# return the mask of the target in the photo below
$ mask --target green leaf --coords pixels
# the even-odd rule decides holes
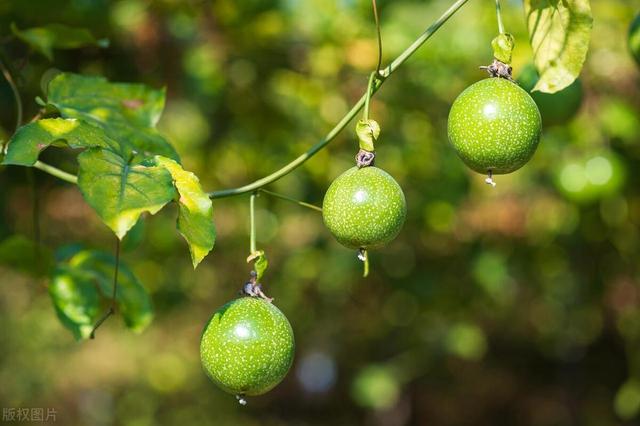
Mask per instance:
[[[53,255],[47,247],[41,245],[37,246],[33,240],[21,235],[13,235],[4,240],[0,244],[0,264],[37,276],[47,275],[53,266]]]
[[[262,277],[268,266],[268,261],[265,254],[264,250],[257,250],[250,255],[247,259],[247,263],[254,261],[254,269],[257,275],[258,282]]]
[[[506,64],[510,64],[512,59],[512,53],[515,46],[515,41],[512,35],[508,33],[503,33],[505,34],[500,34],[493,39],[491,43],[493,50],[494,58],[498,59],[497,60]]]
[[[85,199],[101,218],[116,234],[121,239],[125,236],[129,229],[135,225],[142,213],[147,212],[154,214],[174,198],[175,192],[170,174],[162,167],[133,164],[126,161],[117,154],[109,150],[100,148],[92,148],[85,151],[78,156],[79,167],[78,180],[79,187]]]
[[[103,128],[108,136],[117,141],[120,145],[119,154],[127,159],[133,154],[138,154],[143,157],[157,154],[174,159],[179,160],[177,153],[169,143],[155,128],[164,108],[165,98],[165,90],[155,90],[141,84],[113,83],[102,77],[85,76],[69,73],[61,73],[52,79],[48,87],[48,103],[57,109],[63,118],[77,118]]]
[[[63,325],[72,331],[76,339],[87,339],[90,335],[94,325],[100,314],[100,296],[95,282],[94,275],[82,270],[70,268],[63,264],[55,270],[49,288],[49,293],[57,314]]]
[[[151,300],[148,293],[127,265],[121,259],[119,267],[118,282],[116,300],[119,310],[123,317],[127,327],[136,332],[141,332],[149,325],[153,318],[153,310]],[[112,296],[115,264],[115,257],[110,254],[94,250],[85,250],[72,257],[68,263],[71,268],[92,274],[98,285],[98,288],[104,297],[110,300]]]
[[[102,129],[75,119],[51,118],[53,119],[43,119],[23,126],[10,138],[8,150],[2,164],[9,164],[27,166],[32,166],[37,160],[40,153],[49,146],[67,146],[73,148],[104,147],[112,147],[117,150],[118,143],[107,137]]]
[[[356,126],[356,133],[359,139],[359,145],[361,149],[372,152],[375,151],[374,145],[379,136],[380,132],[380,127],[378,123],[372,119],[367,120],[359,120]]]
[[[534,52],[534,62],[538,71],[540,78],[533,90],[549,93],[554,93],[570,85],[579,75],[585,60],[589,45],[593,20],[591,12],[589,0],[525,0],[524,5],[531,44]]]
[[[188,243],[194,269],[212,249],[215,242],[216,232],[213,220],[213,212],[212,203],[208,195],[202,190],[199,180],[195,174],[184,170],[180,164],[168,158],[156,156],[155,160],[158,165],[168,170],[172,177],[176,188],[179,194],[179,214],[177,228]]]
[[[115,257],[107,253],[93,250],[81,250],[59,265],[52,275],[49,292],[58,316],[64,325],[72,331],[77,339],[88,339],[95,324],[103,313],[102,305],[108,305],[111,301],[115,268]],[[144,330],[153,319],[153,312],[151,300],[147,292],[125,263],[121,261],[119,267],[116,303],[119,311],[122,315],[127,327],[137,332]]]
[[[18,29],[15,24],[11,24],[11,29],[14,35],[51,61],[53,60],[53,49],[73,49],[88,46],[96,46],[104,48],[108,47],[109,43],[108,39],[96,39],[87,29],[81,28],[74,28],[59,24],[54,24],[22,30]]]

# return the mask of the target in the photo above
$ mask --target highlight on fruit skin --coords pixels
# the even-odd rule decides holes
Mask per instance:
[[[448,118],[448,134],[449,140],[459,156],[468,167],[481,174],[506,174],[517,170],[529,161],[537,148],[541,131],[541,116],[536,104],[529,94],[515,83],[502,78],[487,78],[474,83],[462,92],[453,103]]]
[[[348,248],[359,249],[369,249],[381,247],[395,238],[402,228],[406,217],[406,201],[402,189],[392,176],[380,168],[370,166],[361,168],[354,167],[346,171],[332,182],[325,195],[322,208],[324,223],[337,241]]]
[[[209,378],[222,389],[230,394],[234,394],[242,405],[246,404],[245,396],[252,396],[264,394],[273,388],[283,380],[292,365],[295,349],[294,335],[290,324],[285,315],[273,304],[263,299],[247,296],[230,301],[215,312],[205,327],[201,338],[200,351],[202,365]]]

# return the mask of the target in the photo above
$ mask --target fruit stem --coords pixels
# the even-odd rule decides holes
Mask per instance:
[[[258,191],[274,197],[297,204],[301,206],[320,212],[323,212],[321,207],[292,198],[285,195],[270,191],[263,188],[260,188]]]
[[[118,277],[120,258],[120,241],[116,236],[115,261],[115,265],[113,285],[111,304],[109,308],[105,313],[96,323],[90,334],[90,339],[95,339],[95,332],[109,317],[115,313],[116,307],[117,286],[118,282]]]
[[[492,176],[492,172],[491,168],[488,172],[487,178],[485,179],[485,183],[492,186],[492,187],[496,187],[497,183],[493,180]]]
[[[356,156],[356,164],[358,168],[368,167],[369,166],[373,166],[375,162],[375,153],[362,149],[360,149]]]
[[[512,77],[512,67],[494,58],[493,62],[487,66],[480,66],[479,68],[487,71],[491,78],[503,78],[515,83],[515,81]]]
[[[257,196],[257,191],[253,191],[250,197],[250,254],[256,253],[256,235],[255,214],[255,199]]]
[[[369,113],[370,99],[373,93],[373,87],[376,80],[376,76],[377,76],[379,71],[375,71],[370,74],[366,94],[363,113],[363,121],[368,121],[369,117]]]
[[[496,12],[498,25],[498,29],[500,34],[504,34],[504,27],[501,15],[501,10],[500,1],[496,0]]]
[[[365,278],[368,276],[369,272],[369,262],[368,253],[366,249],[362,248],[360,248],[358,252],[358,259],[362,261],[363,263],[363,277]]]

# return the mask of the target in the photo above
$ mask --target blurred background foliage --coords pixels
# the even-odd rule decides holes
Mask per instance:
[[[47,293],[47,280],[29,273],[29,261],[20,268],[0,267],[0,407],[55,407],[58,423],[66,425],[427,425],[632,425],[640,409],[640,238],[640,119],[639,72],[626,47],[627,28],[640,7],[639,0],[593,1],[594,26],[591,48],[582,76],[583,100],[579,113],[565,125],[545,127],[538,153],[528,165],[512,175],[498,176],[496,189],[486,186],[482,177],[468,171],[447,143],[446,122],[449,106],[462,89],[485,75],[477,67],[491,61],[490,42],[497,30],[493,1],[471,1],[384,85],[372,104],[372,115],[382,126],[377,163],[401,182],[410,209],[404,231],[390,246],[372,254],[372,274],[364,281],[356,254],[334,243],[316,212],[262,196],[258,200],[258,243],[271,262],[263,283],[292,324],[297,340],[296,360],[288,377],[275,390],[240,407],[233,397],[217,389],[201,371],[198,348],[201,329],[216,308],[235,296],[248,275],[248,196],[214,201],[218,239],[214,251],[194,273],[183,240],[174,230],[175,211],[170,208],[144,222],[125,245],[123,257],[152,296],[156,318],[143,334],[126,330],[120,315],[104,324],[94,341],[78,343],[57,319]],[[38,110],[34,100],[54,68],[167,88],[168,102],[159,126],[177,147],[186,169],[195,171],[208,191],[241,185],[277,169],[321,138],[361,95],[376,61],[375,29],[368,0],[185,0],[29,0],[0,1],[0,37],[9,36],[11,22],[21,29],[53,23],[89,28],[96,38],[110,38],[110,47],[54,52],[54,63],[27,50],[23,44],[3,37],[3,52],[20,71],[18,80],[29,118]],[[37,171],[42,240],[51,249],[73,242],[91,249],[111,250],[114,237],[82,199],[76,188]],[[269,188],[319,205],[330,181],[353,164],[357,143],[351,125],[327,149]],[[380,0],[385,63],[400,52],[449,5],[449,1]],[[28,182],[23,168],[0,169],[0,238],[33,235]],[[503,1],[504,24],[516,37],[514,76],[531,60],[520,0]],[[0,82],[0,139],[12,134],[15,110],[9,86]],[[45,152],[45,160],[73,172],[74,152]],[[30,251],[24,237],[0,248],[2,258]]]

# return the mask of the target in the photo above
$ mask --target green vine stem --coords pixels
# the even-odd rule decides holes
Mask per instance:
[[[259,191],[273,197],[281,199],[298,205],[304,207],[320,212],[322,212],[322,208],[318,206],[298,200],[288,196],[261,188],[260,187]]]
[[[256,235],[255,212],[255,199],[257,196],[257,192],[253,192],[250,196],[250,255],[253,255],[257,251],[256,244]]]
[[[500,1],[496,0],[496,13],[497,17],[498,29],[500,34],[505,34],[504,27],[501,15],[501,10]]]
[[[506,33],[504,27],[501,12],[500,0],[496,0],[495,4],[498,28],[499,33],[491,42],[494,59],[500,62],[486,67],[480,67],[487,70],[493,77],[498,76],[511,80],[511,69],[508,67],[512,59],[512,53],[515,46],[515,42],[514,38],[510,33]]]
[[[371,73],[368,83],[367,90],[365,94],[365,99],[363,115],[363,120],[366,121],[369,119],[369,112],[370,100],[372,95],[374,85],[379,71],[375,71]]]
[[[249,184],[239,187],[210,192],[208,197],[215,199],[230,197],[255,191],[282,178],[303,164],[326,146],[341,132],[363,107],[366,100],[367,94],[366,92],[325,137],[304,153],[278,170]],[[385,68],[379,72],[379,76],[371,88],[371,95],[377,92],[387,78],[399,67],[435,33],[445,23],[470,0],[457,0],[410,45]],[[77,183],[77,177],[38,160],[34,167],[70,183]]]
[[[33,167],[34,167],[40,170],[58,178],[62,180],[76,185],[78,180],[77,176],[73,175],[55,167],[37,160]]]
[[[281,178],[297,168],[322,149],[334,139],[358,113],[364,105],[367,93],[365,93],[342,119],[322,140],[312,147],[306,152],[275,172],[251,183],[240,187],[216,191],[209,193],[210,198],[215,199],[238,195],[256,190]],[[447,21],[463,6],[470,0],[457,0],[435,21],[408,47],[385,68],[384,70],[380,71],[380,78],[376,79],[374,84],[371,89],[371,94],[376,93],[386,79],[399,67],[419,48]]]

